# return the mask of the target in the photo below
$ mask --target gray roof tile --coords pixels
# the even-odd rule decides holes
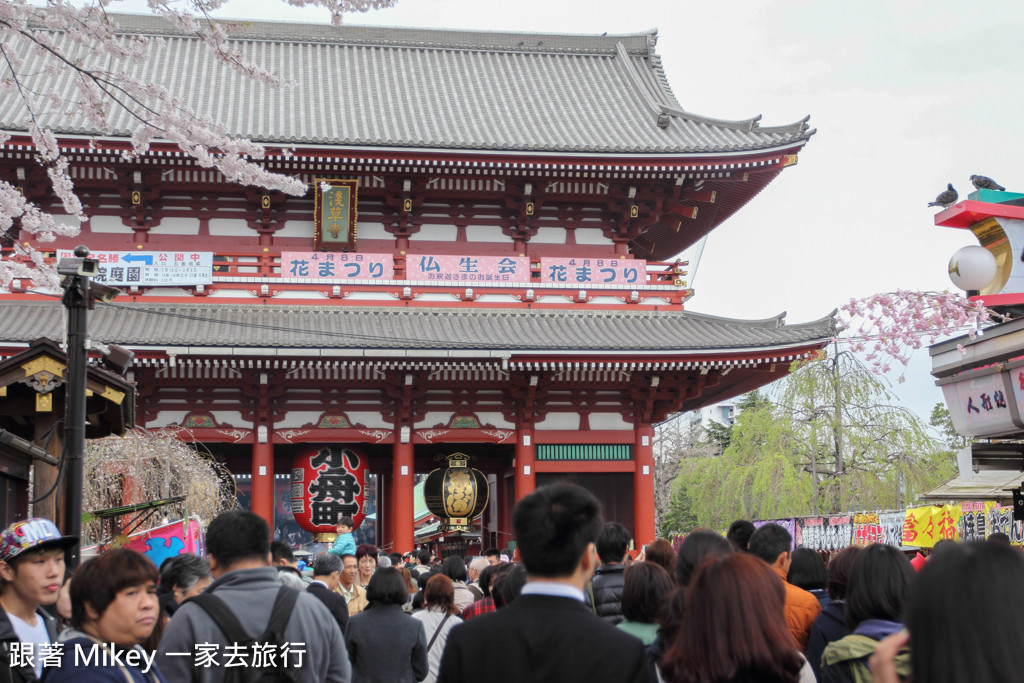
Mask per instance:
[[[656,33],[601,36],[386,28],[253,22],[232,26],[237,50],[296,85],[279,90],[240,75],[210,56],[198,41],[175,33],[161,20],[153,16],[111,15],[128,32],[162,37],[149,43],[147,62],[141,65],[112,64],[111,70],[128,69],[134,76],[159,82],[195,110],[225,123],[232,134],[276,143],[490,150],[656,154],[709,153],[767,149],[800,143],[810,136],[805,121],[777,128],[760,128],[756,119],[736,122],[719,121],[684,112],[670,89],[654,46]],[[64,104],[76,101],[73,77],[48,75],[42,56],[29,56],[22,74],[26,86],[43,92],[56,91]],[[67,134],[99,134],[73,106],[41,112],[43,124]],[[16,95],[0,96],[0,130],[26,130],[25,109]],[[130,136],[136,122],[126,111],[113,112],[107,121],[114,136]],[[658,113],[667,113],[672,120],[665,129],[657,125]],[[57,35],[56,44],[67,49],[71,38]],[[21,37],[9,48],[27,53]],[[0,79],[9,76],[9,66],[0,66]]]
[[[90,314],[89,327],[92,339],[132,346],[175,346],[271,349],[352,349],[443,350],[581,351],[692,352],[757,348],[781,348],[824,341],[834,335],[832,315],[811,323],[784,325],[783,316],[759,321],[744,321],[679,311],[635,311],[449,308],[337,307],[258,305],[117,303],[99,306]],[[27,342],[40,337],[60,338],[63,309],[58,302],[0,302],[0,337],[10,342]]]

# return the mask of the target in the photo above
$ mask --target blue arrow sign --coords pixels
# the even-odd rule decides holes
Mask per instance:
[[[131,263],[131,262],[140,261],[147,265],[153,265],[153,255],[145,255],[127,254],[123,256],[121,260]]]

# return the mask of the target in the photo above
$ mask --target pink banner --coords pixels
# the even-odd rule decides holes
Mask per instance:
[[[410,254],[406,258],[406,278],[412,280],[428,280],[457,283],[518,282],[530,282],[530,270],[529,259],[525,257],[433,255]]]
[[[186,521],[179,521],[130,535],[120,547],[133,549],[149,557],[158,568],[168,558],[183,553],[191,553],[197,555],[205,555],[205,548],[203,532],[198,519],[190,518]],[[111,543],[102,550],[114,547]]]
[[[643,260],[606,258],[541,258],[541,282],[564,283],[572,286],[602,284],[633,285],[647,284],[646,265]]]
[[[394,279],[394,262],[392,254],[379,254],[340,252],[282,252],[280,271],[281,277],[340,279]]]

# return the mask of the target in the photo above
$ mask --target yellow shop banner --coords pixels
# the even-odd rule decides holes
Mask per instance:
[[[927,506],[909,509],[905,512],[903,545],[925,548],[932,548],[939,540],[960,540],[958,526],[962,512],[959,504],[950,504],[942,506]]]

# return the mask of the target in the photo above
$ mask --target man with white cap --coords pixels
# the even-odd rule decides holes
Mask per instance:
[[[54,604],[65,577],[65,551],[78,544],[77,537],[63,536],[52,521],[44,518],[31,518],[11,524],[0,535],[0,656],[0,681],[34,682],[42,675],[43,659],[50,647],[56,640],[56,625],[54,619],[39,607]]]

